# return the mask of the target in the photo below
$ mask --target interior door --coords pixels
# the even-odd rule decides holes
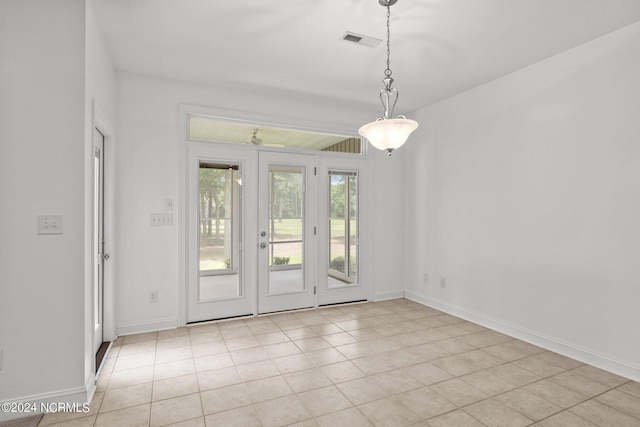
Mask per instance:
[[[316,179],[315,156],[311,155],[260,151],[259,156],[258,238],[258,313],[264,313],[310,307],[315,307],[316,233]]]
[[[187,323],[255,314],[255,263],[250,261],[255,251],[248,250],[246,242],[247,228],[254,230],[249,221],[255,217],[252,199],[257,196],[255,189],[257,181],[256,174],[256,151],[225,149],[227,150],[213,150],[208,146],[192,145],[189,150],[188,183],[189,203],[187,212],[188,248]]]
[[[103,283],[104,279],[103,262],[107,256],[104,252],[104,136],[99,130],[94,128],[94,208],[94,252],[93,302],[94,344],[94,354],[98,353],[99,349],[103,342]]]

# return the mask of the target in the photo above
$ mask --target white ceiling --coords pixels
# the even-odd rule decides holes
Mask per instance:
[[[357,45],[341,40],[345,30],[381,39],[386,38],[385,9],[375,0],[295,0],[291,1],[235,0],[94,0],[93,5],[108,48],[118,69],[139,73],[206,83],[267,87],[372,104],[377,103],[386,60],[384,42],[374,48]],[[640,0],[400,0],[391,9],[391,67],[400,96],[396,114],[406,113],[479,85],[640,20]]]

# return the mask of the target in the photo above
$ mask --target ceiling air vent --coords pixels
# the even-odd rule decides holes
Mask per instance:
[[[353,33],[348,31],[343,35],[342,40],[343,40],[357,44],[370,47],[375,47],[383,40],[359,34]]]

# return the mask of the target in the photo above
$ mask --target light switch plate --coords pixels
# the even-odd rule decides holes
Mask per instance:
[[[63,215],[53,214],[38,214],[37,217],[37,230],[38,234],[44,235],[49,234],[63,234]]]
[[[150,226],[173,226],[173,213],[156,213],[154,214],[150,214]]]

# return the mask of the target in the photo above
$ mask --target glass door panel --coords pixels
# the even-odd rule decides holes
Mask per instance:
[[[239,221],[239,195],[240,191],[238,166],[201,163],[199,169],[199,210],[200,214],[199,229],[199,278],[198,301],[216,300],[242,297],[242,289],[240,285],[239,258],[240,229],[238,225]]]
[[[329,267],[328,271],[329,277],[328,284],[329,288],[352,285],[357,282],[357,273],[358,269],[357,258],[357,232],[358,228],[357,217],[357,200],[358,192],[356,172],[343,172],[329,171]]]
[[[314,290],[315,242],[313,242],[315,214],[314,156],[268,152],[260,152],[259,229],[259,295],[258,308],[260,313],[315,306]]]

